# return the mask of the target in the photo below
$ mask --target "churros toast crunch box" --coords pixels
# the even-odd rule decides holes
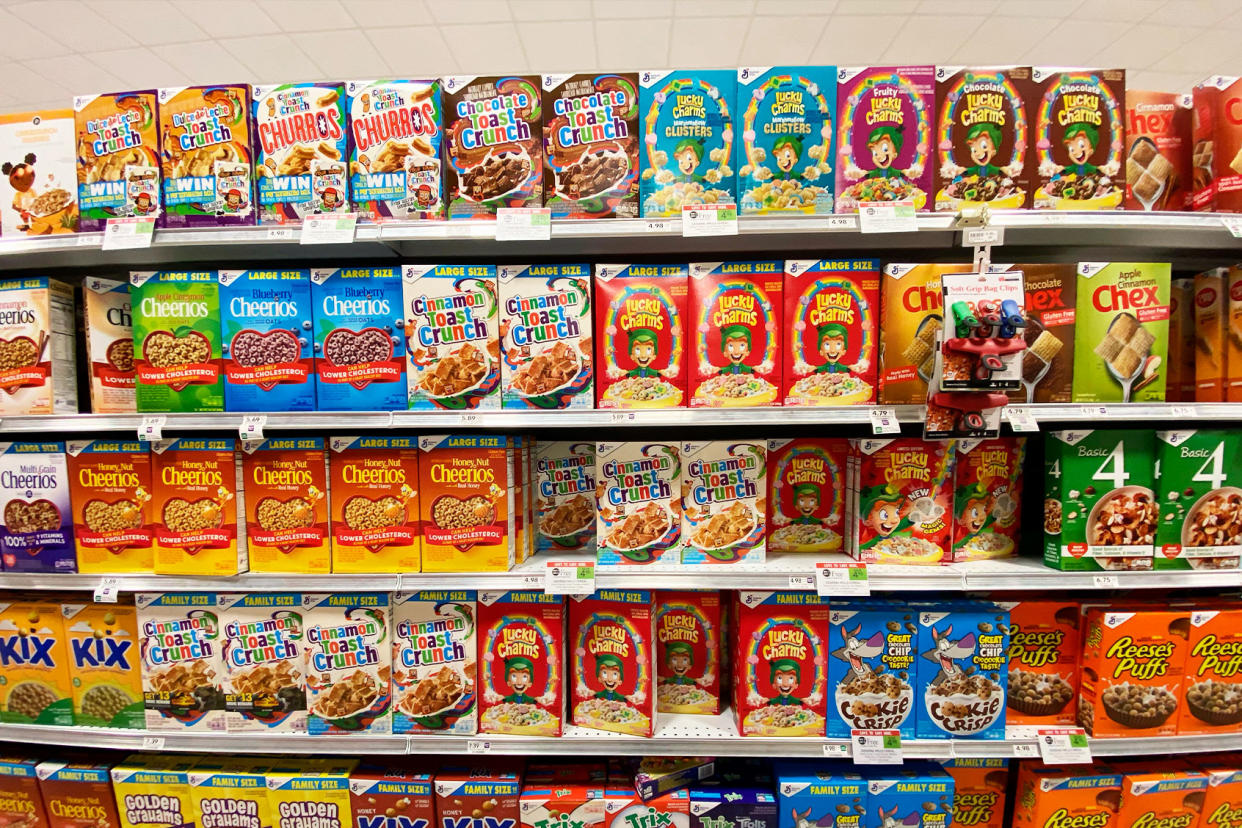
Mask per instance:
[[[221,651],[222,641],[215,593],[137,593],[135,600],[138,611],[138,635],[147,730],[196,730],[222,732],[226,729],[224,686],[225,678]]]
[[[412,437],[333,437],[328,440],[328,452],[333,572],[419,572],[422,544],[418,529],[419,511],[419,469],[416,439]]]
[[[385,593],[338,593],[334,594],[302,594],[303,646],[309,733],[313,735],[360,732],[387,733],[391,732],[391,698],[390,679],[392,659],[390,594]]]
[[[509,733],[523,735],[560,736],[565,715],[565,598],[535,590],[518,592],[480,592],[478,605],[479,653],[479,732],[484,733]]]
[[[594,406],[594,378],[591,296],[591,267],[586,264],[549,264],[545,265],[500,265],[498,271],[501,309],[502,353],[501,398],[503,407],[542,409],[590,408]]]
[[[69,647],[58,604],[48,601],[21,601],[0,603],[0,650],[5,654],[0,669],[0,722],[67,726],[73,724],[73,712]]]
[[[94,440],[66,442],[66,459],[71,498],[74,509],[74,533],[78,571],[84,573],[153,572],[154,562],[153,522],[150,503],[153,489],[149,446],[142,441]]]
[[[227,729],[231,732],[307,732],[304,643],[304,624],[300,593],[220,593],[218,599]]]
[[[250,132],[251,88],[246,84],[161,88],[158,92],[161,144],[163,211],[156,223],[162,227],[198,227],[252,225],[258,221],[254,203],[254,175]]]
[[[688,338],[692,355],[690,374],[691,406],[757,406],[781,404],[782,367],[780,353],[784,344],[781,329],[783,285],[783,261],[753,261],[740,262],[691,263]]]
[[[137,617],[137,610],[131,605],[93,603],[79,604],[61,603],[61,611],[67,639],[73,690],[73,716],[75,725],[130,728],[143,728],[145,721]]]
[[[444,205],[440,157],[442,135],[440,82],[434,80],[369,80],[351,81],[346,84],[352,145],[350,159],[351,201],[358,211],[375,221],[443,219]]]
[[[493,409],[501,407],[500,319],[496,266],[489,265],[404,265],[402,273],[403,311],[407,353],[408,407],[412,409]]]
[[[782,399],[785,405],[828,406],[871,403],[875,400],[878,366],[880,264],[878,260],[790,260],[785,262],[785,274],[783,320],[784,342]]]
[[[136,217],[159,218],[161,207],[159,128],[157,113],[157,94],[155,90],[76,96],[74,102],[77,166],[77,186],[81,233],[103,231],[109,218]]]
[[[429,572],[506,571],[514,565],[515,553],[509,539],[514,536],[519,503],[516,498],[514,467],[518,453],[511,438],[505,436],[427,435],[417,439],[421,488],[419,502],[423,552],[423,570]]]
[[[597,265],[595,269],[595,327],[598,342],[596,387],[598,408],[662,408],[683,406],[687,391],[686,319],[689,288],[687,267],[683,265],[633,265]]]
[[[346,96],[342,83],[318,82],[253,86],[252,100],[254,141],[253,151],[257,182],[258,217],[260,223],[298,224],[308,216],[350,212],[350,199],[348,169],[350,138],[346,125]]]
[[[260,572],[313,574],[331,572],[328,489],[323,437],[284,437],[242,442],[242,466],[246,500],[244,513],[251,571]]]

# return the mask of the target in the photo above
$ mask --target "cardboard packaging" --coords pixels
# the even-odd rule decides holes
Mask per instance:
[[[599,590],[589,596],[571,596],[568,606],[568,632],[575,651],[584,654],[572,660],[572,722],[579,726],[649,737],[653,734],[656,722],[655,686],[654,674],[656,650],[654,644],[653,593],[639,590]]]
[[[0,666],[0,722],[10,723],[69,726],[73,724],[72,677],[69,645],[58,604],[44,600],[0,601],[0,643],[6,656]]]
[[[498,271],[501,313],[502,347],[501,393],[502,407],[521,409],[578,409],[595,407],[591,296],[591,266],[587,264],[561,264],[557,265],[500,265]]]
[[[307,732],[307,693],[305,625],[300,593],[222,593],[217,595],[218,618],[221,631],[221,659],[224,669],[224,700],[227,731],[236,733]]]
[[[308,270],[261,270],[227,271],[218,271],[222,332],[225,408],[230,411],[313,411],[316,407],[317,379],[315,369],[310,279]]]
[[[874,403],[878,373],[878,342],[880,265],[878,260],[787,260],[785,264],[783,327],[784,332],[783,385],[781,396],[784,405],[826,406]]]
[[[417,444],[415,437],[350,437],[330,437],[328,444],[330,523],[334,572],[415,572],[421,570],[422,540],[419,535],[419,472]]]
[[[187,729],[220,733],[225,732],[227,719],[224,700],[224,664],[222,658],[222,637],[215,593],[137,593],[135,599],[138,615],[138,650],[140,654],[146,729],[183,732]],[[124,810],[124,801],[118,788],[118,805]]]
[[[681,480],[682,563],[705,565],[745,563],[750,564],[761,563],[766,559],[767,483],[766,442],[739,442],[719,441],[681,442],[680,455],[683,465]]]
[[[346,84],[351,142],[350,189],[352,207],[375,222],[444,219],[444,204],[440,157],[443,137],[440,82],[435,79],[426,80],[368,80],[350,81]]]
[[[1193,207],[1194,180],[1192,174],[1192,95],[1126,89],[1126,189],[1125,208],[1129,210],[1154,210],[1187,211]]]
[[[140,413],[224,410],[224,379],[222,365],[221,321],[217,275],[212,271],[142,271],[130,273],[137,408]]]
[[[0,318],[0,351],[4,366],[0,371],[0,415],[13,415],[77,413],[78,406],[75,351],[74,290],[69,284],[39,276],[0,280],[0,302],[6,311]]]
[[[254,194],[254,170],[251,129],[251,87],[247,84],[162,88],[158,90],[161,148],[163,210],[156,226],[176,228],[254,225],[257,221]]]
[[[660,591],[655,593],[656,692],[659,713],[686,713],[715,715],[721,711],[721,674],[724,668],[722,595],[709,591]]]
[[[1028,117],[1034,132],[1036,188],[1033,201],[1033,209],[1078,210],[1122,210],[1125,193],[1119,177],[1126,160],[1124,146],[1126,108],[1125,69],[1086,69],[1036,66],[1031,69],[1036,93],[1028,98]]]
[[[75,572],[74,521],[64,442],[0,442],[0,559],[6,572]]]
[[[252,92],[254,142],[253,151],[257,180],[258,219],[260,224],[299,224],[308,216],[350,212],[349,176],[350,138],[346,123],[346,95],[343,83],[326,82],[255,85]]]
[[[103,232],[108,218],[143,217],[158,219],[161,210],[160,140],[156,90],[138,91],[75,96],[73,104],[76,135],[78,204],[80,216],[79,232]]]
[[[595,269],[595,327],[598,342],[596,360],[598,367],[596,382],[598,409],[661,408],[684,406],[687,396],[687,367],[690,359],[687,353],[688,271],[686,265],[597,265]]]
[[[90,406],[93,413],[136,413],[134,352],[130,288],[129,282],[88,277],[83,280],[83,315],[85,328],[86,356],[89,368]]]
[[[1242,560],[1242,440],[1236,432],[1220,429],[1156,431],[1156,456],[1159,473],[1155,487],[1160,513],[1156,534],[1155,568],[1209,570],[1237,568]]]
[[[155,573],[160,574],[226,576],[248,571],[248,552],[245,534],[245,504],[241,462],[236,455],[234,439],[177,438],[152,441],[151,448],[153,493],[151,505],[155,544]]]
[[[1008,683],[1006,699],[1006,737],[1017,738],[1034,736],[1039,728],[1073,726],[1076,720],[1081,645],[1079,605],[1075,602],[1049,599],[1024,600],[1001,604],[1010,614],[1010,640],[1008,652]]]
[[[419,508],[424,572],[507,571],[515,565],[515,545],[511,545],[510,538],[515,538],[521,504],[517,495],[515,466],[519,453],[511,438],[504,436],[425,435],[417,439],[420,487]]]
[[[479,709],[479,729],[481,733],[509,733],[523,735],[560,736],[565,718],[565,597],[536,591],[516,592],[481,592],[478,597]]]
[[[884,404],[925,404],[927,396],[927,383],[933,371],[935,341],[943,326],[941,275],[945,273],[969,273],[973,268],[969,264],[886,264],[881,279],[881,311],[879,353],[879,403]]]
[[[324,411],[402,411],[407,405],[407,389],[405,339],[401,336],[403,292],[401,272],[395,267],[314,269],[310,273],[313,310],[317,410]]]
[[[128,605],[93,603],[77,604],[61,603],[73,688],[73,721],[76,726],[143,728],[145,722],[136,608]]]
[[[1238,212],[1242,207],[1242,131],[1232,115],[1242,101],[1242,78],[1213,75],[1196,85],[1193,90],[1192,162],[1194,186],[1193,203],[1195,211],[1224,212]]]
[[[471,734],[477,731],[477,647],[475,634],[477,613],[476,594],[467,590],[396,592],[394,597],[392,637],[394,733],[438,733]]]
[[[1079,263],[1074,353],[1073,402],[1133,402],[1163,401],[1166,389],[1170,290],[1170,266],[1166,263],[1084,263]]]
[[[1196,394],[1195,360],[1194,277],[1180,277],[1171,279],[1169,332],[1168,375],[1166,387],[1166,402],[1194,402]]]
[[[75,166],[74,113],[70,108],[0,115],[0,237],[7,239],[77,232],[79,226],[78,191]]]
[[[690,263],[690,278],[688,346],[692,355],[689,386],[691,406],[724,407],[781,405],[782,400],[782,376],[781,353],[783,343],[779,320],[783,317],[783,261]]]
[[[1236,733],[1242,730],[1242,671],[1242,610],[1235,608],[1222,609],[1197,609],[1191,612],[1187,655],[1182,685],[1182,704],[1178,712],[1177,731],[1179,735]]]
[[[1194,399],[1198,402],[1223,402],[1229,373],[1227,344],[1229,299],[1226,292],[1230,269],[1221,267],[1197,274],[1194,278],[1194,318],[1195,342],[1194,363],[1196,392]]]
[[[387,593],[351,593],[317,594],[302,594],[302,612],[308,718],[307,729],[310,735],[366,732],[380,734],[392,732],[392,713],[390,679],[392,667],[392,623],[391,596]],[[344,641],[349,643],[349,652],[341,652]]]
[[[244,513],[238,517],[245,521],[250,568],[252,572],[323,574],[331,571],[331,541],[329,530],[328,480],[324,452],[324,440],[320,437],[283,437],[259,441],[245,440],[241,446],[242,464],[246,501]]]

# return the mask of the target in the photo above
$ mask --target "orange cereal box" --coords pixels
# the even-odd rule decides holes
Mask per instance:
[[[1227,378],[1227,316],[1229,300],[1226,291],[1229,268],[1219,267],[1196,274],[1194,278],[1194,315],[1196,351],[1193,357],[1195,370],[1196,388],[1195,400],[1201,402],[1223,402]]]
[[[572,596],[569,602],[569,634],[573,648],[570,660],[573,669],[571,713],[573,723],[580,726],[648,737],[652,736],[656,714],[653,670],[655,662],[653,612],[653,595],[649,591],[604,589],[587,596]]]
[[[73,716],[75,726],[144,728],[145,717],[139,658],[137,615],[135,607],[127,605],[94,603],[61,603],[61,611],[68,643],[73,691]]]
[[[327,485],[323,437],[297,437],[242,442],[242,461],[245,492],[245,519],[251,572],[314,574],[331,572]]]
[[[1035,599],[1000,604],[1010,615],[1008,690],[1006,694],[1006,733],[1009,738],[1031,738],[1039,728],[1073,726],[1076,715],[1076,698],[1079,686],[1080,610],[1077,602]]]
[[[1009,760],[1004,758],[957,758],[942,764],[944,769],[953,779],[953,818],[949,828],[1004,828],[1007,810],[1006,795],[1009,777],[1008,768]]]
[[[681,562],[685,564],[706,564],[762,563],[766,557],[767,475],[766,442],[717,441],[681,442],[682,549]]]
[[[1194,762],[1194,766],[1207,776],[1207,786],[1200,813],[1199,828],[1233,828],[1242,822],[1242,763],[1228,757],[1220,758],[1208,757]]]
[[[693,356],[689,385],[691,406],[760,406],[781,404],[782,370],[780,352],[784,346],[781,330],[784,262],[779,261],[691,263],[688,322],[689,346]]]
[[[1178,735],[1233,733],[1242,732],[1242,609],[1196,609],[1190,613],[1189,646],[1182,683],[1183,703],[1178,713]]]
[[[1206,797],[1208,778],[1204,773],[1186,768],[1155,770],[1153,762],[1142,761],[1136,771],[1124,765],[1118,769],[1123,771],[1120,805],[1116,821],[1119,828],[1142,828],[1146,826],[1197,826]]]
[[[238,538],[238,515],[245,512],[237,503],[243,492],[240,463],[236,459],[235,440],[231,438],[179,438],[153,441],[151,445],[153,482],[152,517],[155,529],[155,573],[160,574],[226,576],[246,571],[248,565],[245,538]]]
[[[515,553],[509,539],[515,537],[517,501],[514,469],[518,453],[511,438],[499,436],[433,435],[418,438],[421,489],[420,504],[420,526],[423,538],[424,572],[507,571],[515,564]]]
[[[1075,826],[1098,828],[1119,828],[1117,813],[1121,798],[1122,775],[1105,765],[1055,767],[1033,761],[1020,763],[1017,782],[1015,807],[1013,811],[1015,828],[1069,828]]]
[[[37,760],[13,755],[0,756],[0,825],[4,828],[47,828],[49,824],[40,792],[36,770]]]
[[[421,546],[418,528],[419,514],[419,474],[417,440],[412,437],[333,437],[328,440],[332,562],[332,572],[373,573],[417,572],[420,568]]]
[[[564,687],[565,597],[538,591],[480,592],[478,596],[478,630],[479,732],[547,736],[560,736],[565,715]]]
[[[157,94],[155,90],[75,96],[74,103],[77,156],[77,182],[80,213],[79,232],[98,232],[104,230],[108,218],[132,216],[158,218],[161,210],[161,198]]]
[[[884,268],[880,291],[880,329],[883,333],[879,349],[879,404],[924,404],[927,396],[927,382],[932,373],[935,338],[943,326],[942,297],[940,279],[943,273],[971,273],[973,266],[966,264],[887,264]]]
[[[112,791],[109,773],[111,762],[106,760],[96,762],[43,761],[36,766],[36,773],[50,828],[98,828],[103,823],[113,826],[121,825]]]
[[[717,715],[721,708],[720,693],[722,665],[722,609],[720,592],[706,591],[659,591],[655,596],[656,692],[659,713],[689,713]]]
[[[68,645],[59,606],[51,601],[0,602],[0,722],[11,723],[69,726],[73,724],[72,692]]]
[[[846,509],[846,476],[849,441],[844,438],[795,438],[767,440],[767,547],[770,552],[838,552],[842,550]]]
[[[153,486],[150,451],[147,444],[140,441],[98,440],[66,441],[66,459],[68,467],[78,571],[82,573],[152,573],[154,566],[154,533],[151,501]]]
[[[156,223],[161,227],[199,227],[252,225],[258,222],[254,202],[250,128],[251,88],[245,84],[217,85],[158,89],[161,147],[163,211]]]
[[[597,347],[596,399],[598,408],[665,408],[683,406],[687,391],[686,319],[688,295],[688,272],[685,265],[612,264],[595,266],[595,324]]]

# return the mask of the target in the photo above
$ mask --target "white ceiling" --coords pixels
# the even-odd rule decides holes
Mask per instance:
[[[898,63],[984,64],[1023,63],[1127,68],[1129,87],[1183,91],[1210,73],[1242,73],[1242,2],[1231,0],[381,0],[0,0],[0,111],[70,105],[72,94],[213,82],[262,82],[485,73],[820,63],[842,65]]]

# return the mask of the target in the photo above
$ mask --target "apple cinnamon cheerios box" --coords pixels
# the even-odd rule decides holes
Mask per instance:
[[[144,271],[130,273],[137,408],[142,413],[189,411],[223,411],[225,402],[222,363],[219,288],[215,271]]]
[[[134,413],[136,409],[133,329],[130,284],[126,281],[117,281],[88,276],[83,282],[83,316],[85,324],[86,356],[90,373],[90,404],[92,413]]]

